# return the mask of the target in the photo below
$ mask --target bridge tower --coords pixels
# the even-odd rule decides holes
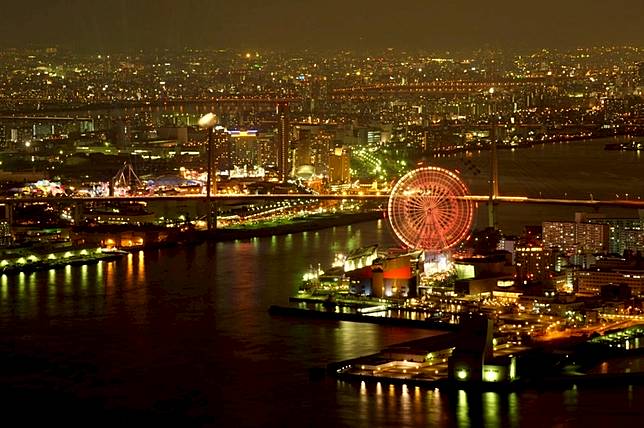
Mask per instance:
[[[499,195],[499,189],[498,164],[498,160],[495,125],[493,123],[490,133],[491,139],[490,162],[489,190],[488,211],[488,227],[492,228],[496,228],[496,200]]]
[[[497,115],[496,106],[493,101],[494,99],[494,88],[490,88],[489,92],[492,103],[492,115],[490,133],[491,146],[490,147],[490,165],[489,188],[488,213],[488,227],[492,228],[496,228],[497,224],[496,213],[496,203],[495,201],[499,195],[499,187],[497,143],[496,138]]]

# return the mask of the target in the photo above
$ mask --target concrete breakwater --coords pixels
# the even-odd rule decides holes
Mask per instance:
[[[121,251],[112,251],[99,248],[70,249],[59,250],[53,249],[46,252],[42,251],[38,252],[34,251],[22,254],[7,254],[0,262],[0,273],[5,274],[14,274],[62,268],[66,266],[78,266],[95,264],[101,261],[108,261],[117,259],[122,257],[128,253]]]
[[[151,249],[170,246],[201,243],[207,240],[216,241],[227,241],[305,232],[369,221],[382,218],[383,214],[379,211],[314,216],[298,219],[276,224],[266,224],[248,225],[216,229],[211,231],[195,229],[191,227],[177,228],[167,228],[162,226],[152,225],[131,226],[127,225],[102,225],[87,227],[79,227],[74,230],[86,243],[104,247],[111,247],[127,250]]]
[[[256,237],[262,237],[295,233],[317,230],[338,226],[344,226],[355,223],[376,220],[383,217],[383,213],[379,211],[370,211],[366,212],[318,216],[310,216],[306,218],[295,220],[280,224],[267,226],[249,227],[238,227],[222,228],[209,232],[204,232],[206,237],[219,241],[223,241],[239,239],[248,239]]]
[[[460,327],[456,324],[452,324],[438,321],[432,321],[414,320],[402,318],[397,318],[365,315],[360,313],[326,311],[307,309],[276,305],[272,305],[269,309],[270,315],[289,316],[316,319],[358,322],[405,327],[421,328],[435,330],[455,331]]]

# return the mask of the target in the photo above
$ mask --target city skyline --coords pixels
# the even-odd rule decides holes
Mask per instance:
[[[483,47],[511,49],[558,48],[631,44],[644,45],[644,34],[634,17],[644,15],[644,3],[634,0],[616,0],[608,8],[604,2],[573,0],[564,3],[548,0],[533,6],[523,5],[519,7],[507,0],[496,0],[482,4],[461,0],[448,3],[413,1],[394,7],[384,0],[344,2],[333,0],[320,4],[295,4],[281,0],[268,3],[259,1],[229,2],[191,0],[180,3],[165,1],[142,1],[134,3],[120,1],[106,3],[74,0],[70,1],[35,1],[34,7],[27,9],[18,4],[6,4],[0,20],[0,45],[7,47],[59,46],[79,51],[125,51],[156,48],[235,48],[289,50],[318,49],[472,49]]]
[[[30,426],[61,421],[67,426],[130,424],[188,426],[555,426],[562,424],[636,427],[644,406],[644,61],[643,0],[487,1],[297,1],[37,0],[24,5],[6,1],[0,17],[0,387],[7,395],[5,418]]]

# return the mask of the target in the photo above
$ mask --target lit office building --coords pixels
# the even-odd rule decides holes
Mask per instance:
[[[552,262],[552,252],[539,246],[525,245],[527,246],[515,246],[515,256],[516,278],[518,284],[526,284],[532,281],[542,281],[550,278],[554,269],[554,265]]]
[[[216,127],[213,133],[213,145],[212,149],[213,165],[213,169],[216,171],[227,171],[233,168],[231,142],[228,134],[223,127]]]
[[[644,219],[640,218],[614,218],[610,219],[593,219],[589,222],[607,225],[608,229],[608,252],[615,254],[622,254],[627,250],[636,252],[644,250]]]
[[[0,247],[5,247],[11,245],[13,239],[11,231],[11,227],[8,221],[4,220],[0,220]]]
[[[569,255],[579,253],[598,253],[607,250],[608,234],[608,227],[604,224],[580,222],[549,222],[543,222],[543,245],[545,248],[556,247],[560,248],[563,252]]]
[[[338,147],[329,155],[329,168],[328,172],[329,182],[333,184],[344,184],[349,183],[351,179],[350,172],[350,153],[348,147]]]
[[[305,133],[300,135],[300,137],[296,143],[293,151],[293,176],[303,167],[312,165],[311,156],[311,147],[309,135]]]
[[[272,166],[276,166],[278,162],[278,147],[276,143],[276,135],[272,133],[263,133],[257,134],[259,155],[259,165],[265,168]]]
[[[601,287],[608,284],[625,284],[631,288],[633,295],[644,296],[644,270],[640,269],[592,269],[588,270],[575,271],[574,275],[578,293],[597,295],[601,292]]]
[[[570,254],[575,253],[577,248],[576,233],[576,222],[542,222],[543,232],[543,243],[544,247],[549,248],[555,246],[559,247],[564,252]]]
[[[257,134],[257,130],[249,130],[245,131],[235,130],[228,130],[227,132],[230,137],[231,156],[233,165],[239,167],[250,167],[259,165],[259,151]]]
[[[335,132],[326,130],[313,135],[310,146],[312,163],[316,173],[320,173],[328,171],[329,158],[330,154],[330,148],[333,147],[333,141],[335,137]]]

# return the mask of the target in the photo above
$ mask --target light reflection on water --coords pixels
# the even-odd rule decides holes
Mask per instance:
[[[8,291],[8,278],[6,274],[2,274],[0,277],[0,301],[4,301],[7,299]]]
[[[467,397],[467,393],[463,390],[459,390],[457,393],[458,395],[458,399],[456,404],[457,408],[456,412],[457,422],[458,427],[470,427],[469,409]]]
[[[534,409],[549,408],[563,420],[580,418],[583,412],[591,412],[599,422],[605,415],[586,403],[600,397],[596,392],[580,390],[576,401],[570,401],[566,392],[500,394],[441,391],[416,387],[324,381],[317,383],[308,380],[308,368],[376,352],[385,346],[427,335],[431,332],[357,323],[316,321],[268,316],[267,309],[270,304],[285,304],[298,287],[302,273],[312,264],[328,265],[333,259],[333,249],[349,250],[379,241],[385,246],[393,244],[385,222],[379,221],[311,233],[143,252],[130,255],[117,261],[18,275],[0,277],[0,355],[0,367],[11,367],[10,376],[0,370],[0,385],[54,392],[62,383],[82,407],[83,397],[96,397],[103,409],[126,409],[149,418],[162,418],[163,412],[189,414],[200,423],[222,426],[275,426],[274,421],[287,422],[277,425],[317,426],[439,426],[444,425],[537,426],[530,421],[551,425]],[[620,400],[607,399],[616,412],[643,402],[641,386],[615,395]],[[35,368],[24,362],[36,359],[53,364]],[[74,374],[71,378],[63,367],[70,367]],[[164,403],[174,403],[168,411]],[[46,378],[37,374],[46,371]]]

